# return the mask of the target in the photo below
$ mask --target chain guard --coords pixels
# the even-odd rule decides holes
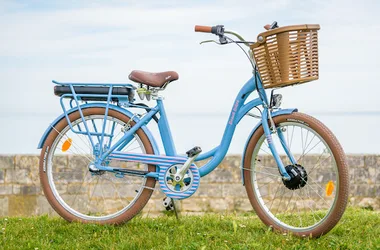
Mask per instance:
[[[193,195],[197,190],[199,186],[200,182],[200,176],[198,168],[193,164],[192,164],[187,172],[184,177],[182,181],[176,183],[172,177],[176,173],[177,169],[182,167],[184,164],[175,164],[170,166],[160,166],[159,178],[158,178],[161,190],[169,197],[173,199],[179,199],[177,200],[185,199]]]

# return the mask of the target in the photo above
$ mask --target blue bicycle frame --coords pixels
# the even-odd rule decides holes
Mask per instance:
[[[53,81],[56,84],[70,86],[72,94],[66,94],[61,97],[61,105],[64,111],[64,114],[73,132],[88,135],[95,155],[95,166],[100,170],[115,172],[119,172],[103,163],[110,159],[114,159],[128,161],[135,161],[148,164],[152,164],[157,166],[156,172],[140,173],[146,177],[155,177],[157,180],[160,166],[169,166],[178,163],[185,163],[186,157],[177,155],[170,128],[162,99],[157,97],[157,106],[148,108],[149,112],[140,119],[134,116],[132,118],[136,124],[126,131],[122,138],[120,139],[110,147],[112,139],[112,134],[105,134],[105,124],[109,110],[117,108],[125,113],[126,110],[110,104],[112,98],[118,97],[127,106],[148,109],[125,100],[125,96],[120,96],[112,95],[112,89],[116,86],[120,86],[134,88],[129,84],[91,84],[91,86],[105,86],[109,87],[109,93],[104,95],[90,95],[107,99],[106,104],[102,103],[102,107],[106,108],[102,131],[89,132],[87,125],[83,122],[84,128],[78,127],[78,129],[73,128],[68,116],[71,112],[79,110],[82,120],[84,121],[82,110],[86,105],[80,105],[79,102],[83,97],[88,97],[88,95],[75,93],[74,86],[87,86],[90,84],[70,83],[61,83]],[[221,163],[227,152],[236,127],[242,118],[252,109],[258,106],[263,106],[262,119],[253,130],[251,134],[262,124],[269,148],[277,164],[279,171],[284,179],[290,179],[273,143],[271,135],[273,132],[269,125],[268,118],[291,113],[297,109],[284,109],[274,112],[269,108],[267,95],[262,85],[261,78],[257,75],[247,81],[238,94],[234,102],[220,145],[209,151],[199,155],[195,160],[198,161],[213,157],[210,161],[199,169],[200,176],[202,177],[210,173]],[[158,112],[160,115],[158,126],[159,130],[166,155],[160,155],[157,149],[155,155],[120,152],[133,138],[133,134],[141,127],[146,131],[146,126]],[[297,163],[288,149],[280,129],[275,132],[277,132],[283,148],[293,165]],[[76,103],[76,108],[70,103],[72,109],[68,111],[64,108],[63,99],[69,97]],[[260,97],[245,103],[250,94],[256,89]],[[41,148],[49,132],[49,128],[39,143],[39,148]],[[105,137],[110,137],[108,145],[104,146],[103,143]],[[97,137],[97,143],[93,140],[92,136]],[[148,136],[150,140],[154,140],[152,136]],[[91,106],[98,106],[96,103]],[[155,140],[152,144],[156,145]],[[53,121],[52,128],[55,125]]]

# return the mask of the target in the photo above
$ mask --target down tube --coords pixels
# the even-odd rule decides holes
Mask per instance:
[[[236,98],[231,111],[223,136],[221,143],[213,157],[206,165],[202,166],[199,170],[201,177],[205,176],[214,170],[220,163],[223,159],[227,152],[233,135],[237,124],[239,120],[238,114],[241,108],[244,107],[244,103],[248,96],[256,89],[255,84],[254,77],[252,77],[243,87],[240,91]]]

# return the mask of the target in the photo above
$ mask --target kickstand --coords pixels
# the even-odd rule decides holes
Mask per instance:
[[[171,201],[173,205],[173,209],[177,220],[179,220],[179,217],[177,209],[175,203],[173,199],[171,199]]]
[[[175,215],[177,219],[178,221],[179,219],[179,215],[177,209],[175,205],[175,203],[174,199],[167,197],[166,196],[163,200],[163,204],[167,211],[174,211]]]

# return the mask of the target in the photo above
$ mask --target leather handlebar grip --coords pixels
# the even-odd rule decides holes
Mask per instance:
[[[200,32],[211,33],[212,29],[212,27],[210,26],[204,26],[196,25],[195,28],[195,32]]]

